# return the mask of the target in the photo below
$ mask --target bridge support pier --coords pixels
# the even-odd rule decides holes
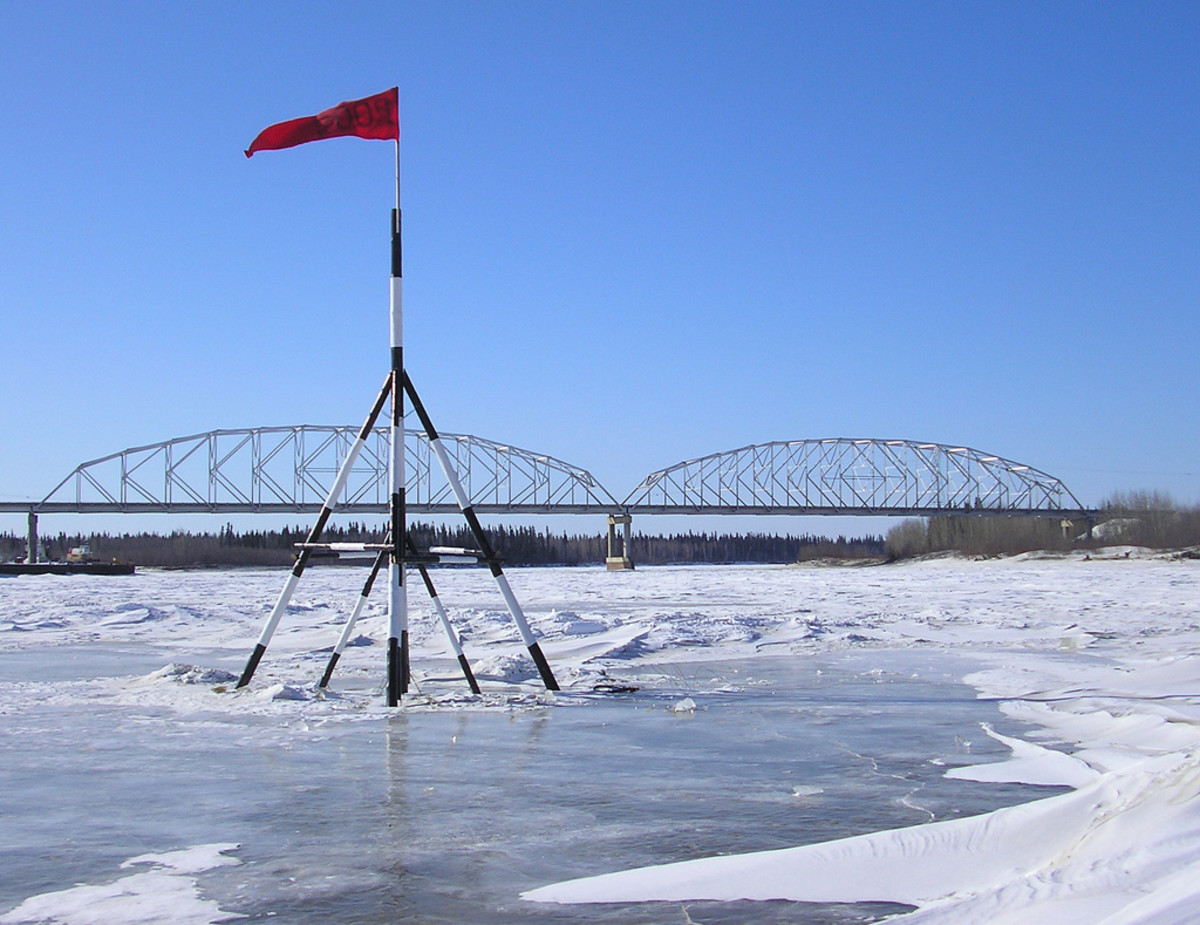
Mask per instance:
[[[631,530],[632,514],[610,514],[607,519],[608,527],[608,534],[606,567],[608,571],[627,570],[634,570],[634,565],[631,555]],[[620,541],[618,541],[616,528],[619,524],[623,526],[623,534]]]
[[[38,549],[39,545],[38,526],[38,519],[35,511],[30,510],[28,514],[28,526],[26,563],[33,564],[39,561]]]

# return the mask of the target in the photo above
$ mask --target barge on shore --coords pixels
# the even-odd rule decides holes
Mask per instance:
[[[0,575],[81,574],[104,575],[133,575],[136,567],[131,563],[115,562],[67,562],[59,561],[28,563],[20,562],[0,563]]]

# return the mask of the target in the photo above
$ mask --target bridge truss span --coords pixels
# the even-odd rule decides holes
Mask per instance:
[[[1060,480],[1031,466],[967,447],[907,440],[832,438],[770,442],[708,455],[653,472],[621,502],[588,471],[550,456],[470,435],[442,433],[439,438],[475,511],[490,514],[603,514],[618,517],[646,514],[737,514],[931,516],[955,514],[1046,516],[1093,520],[1098,511],[1085,509]],[[80,464],[41,501],[0,503],[0,510],[36,513],[318,513],[359,431],[353,426],[296,425],[208,432],[129,449]],[[381,426],[368,436],[336,509],[339,513],[380,514],[388,512],[389,431]],[[405,445],[408,507],[416,514],[454,514],[458,503],[424,431],[408,430]]]
[[[631,513],[688,513],[836,515],[861,514],[928,516],[961,513],[1008,515],[1087,515],[1081,504],[1060,480],[1032,467],[966,447],[904,440],[829,438],[756,444],[683,462],[650,474],[622,503]]]
[[[213,431],[133,448],[81,464],[33,508],[40,512],[117,513],[313,513],[319,510],[359,432],[354,426],[298,425]],[[547,455],[469,435],[442,433],[440,438],[475,509],[482,513],[608,513],[620,508],[618,502],[588,471]],[[414,513],[447,514],[459,511],[452,489],[444,479],[425,433],[408,429],[405,440],[407,505]],[[387,513],[389,431],[381,426],[370,434],[349,477],[337,511],[359,513]]]

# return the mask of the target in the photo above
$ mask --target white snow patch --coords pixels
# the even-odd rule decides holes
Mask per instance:
[[[145,866],[152,868],[100,885],[83,885],[29,897],[14,909],[0,917],[2,925],[212,925],[245,917],[221,910],[216,902],[202,898],[194,875],[222,866],[239,864],[238,860],[224,854],[240,847],[235,843],[216,843],[160,854],[148,854],[131,858],[120,865],[121,870]]]
[[[1052,786],[1057,785],[1079,788],[1094,782],[1100,775],[1095,769],[1079,758],[1018,739],[997,733],[989,724],[983,724],[984,731],[990,736],[1008,746],[1013,753],[1009,761],[955,768],[947,771],[945,777],[982,782],[1013,782]]]

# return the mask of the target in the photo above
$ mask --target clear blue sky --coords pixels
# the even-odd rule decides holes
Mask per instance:
[[[1187,503],[1200,502],[1200,5],[1193,3],[566,3],[0,2],[0,86],[8,115],[0,141],[0,408],[0,499],[39,498],[81,460],[206,429],[301,423],[360,423],[387,369],[388,214],[394,193],[391,144],[342,138],[245,159],[242,150],[262,127],[397,85],[401,88],[407,364],[439,426],[549,453],[591,470],[620,498],[653,468],[753,442],[830,436],[906,438],[969,445],[1057,474],[1089,505],[1117,490],[1160,489]]]

